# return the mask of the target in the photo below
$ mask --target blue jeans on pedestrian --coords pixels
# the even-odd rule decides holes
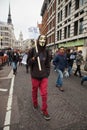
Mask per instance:
[[[68,69],[69,77],[72,73],[72,67],[70,66],[69,65]]]
[[[56,82],[56,86],[61,87],[63,84],[63,72],[61,70],[57,69],[56,70],[58,74],[57,81]]]
[[[12,68],[15,69],[17,68],[17,63],[16,62],[12,62]]]
[[[85,77],[82,77],[82,81],[85,82],[83,81],[87,81],[87,76],[83,76]]]

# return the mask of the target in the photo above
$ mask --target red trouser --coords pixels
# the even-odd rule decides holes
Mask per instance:
[[[38,106],[38,98],[37,100],[38,96],[37,98],[38,94],[38,88],[39,88],[42,99],[42,106],[41,110],[44,112],[47,112],[47,90],[48,82],[48,78],[44,78],[41,80],[36,79],[32,78],[31,77],[32,83],[32,97],[33,105]]]

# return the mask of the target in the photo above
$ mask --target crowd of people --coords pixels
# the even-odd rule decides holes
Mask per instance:
[[[73,72],[73,68],[74,62],[76,65],[76,69],[74,73],[74,76],[79,76],[81,79],[81,85],[83,85],[84,81],[87,81],[87,74],[86,76],[82,75],[81,68],[81,66],[84,62],[82,52],[81,50],[78,51],[70,49],[66,49],[65,47],[61,46],[52,57],[52,54],[50,50],[46,48],[47,41],[47,37],[44,35],[40,35],[38,38],[36,43],[34,47],[33,47],[29,50],[24,51],[26,52],[21,53],[16,50],[16,49],[7,51],[6,54],[8,57],[7,64],[11,66],[12,66],[14,76],[15,75],[17,74],[17,67],[19,63],[20,67],[23,63],[25,65],[26,73],[30,73],[31,77],[32,89],[32,99],[33,109],[38,109],[38,90],[39,88],[42,100],[42,105],[41,109],[44,119],[48,120],[52,119],[51,118],[48,112],[47,98],[48,92],[47,93],[48,83],[48,78],[50,74],[50,69],[52,64],[54,67],[54,69],[57,74],[57,79],[55,85],[61,92],[64,92],[63,82],[64,76],[67,77],[68,77],[72,76]]]
[[[56,87],[58,87],[60,91],[64,92],[63,84],[63,80],[64,74],[67,78],[68,77],[72,75],[73,64],[74,65],[75,63],[76,69],[74,73],[74,76],[79,76],[81,79],[81,85],[83,85],[84,81],[87,81],[87,75],[82,75],[82,65],[83,65],[87,64],[87,61],[84,61],[82,53],[82,50],[76,51],[77,50],[67,49],[63,47],[60,47],[56,53],[53,59],[54,70],[58,73],[58,76],[56,82]]]

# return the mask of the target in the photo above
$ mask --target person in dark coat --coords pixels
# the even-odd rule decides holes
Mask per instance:
[[[16,74],[17,72],[17,64],[19,60],[19,55],[17,51],[15,49],[12,54],[12,64],[13,70],[13,74]]]
[[[76,58],[76,65],[77,67],[74,74],[76,77],[78,72],[79,73],[79,77],[82,77],[81,68],[81,66],[84,60],[83,61],[82,50],[81,50],[77,53]]]
[[[50,115],[48,114],[47,105],[47,93],[48,81],[48,77],[50,73],[50,58],[48,50],[46,50],[47,39],[45,35],[41,35],[38,37],[37,44],[37,51],[35,47],[30,50],[28,54],[27,62],[30,67],[31,78],[32,86],[32,97],[33,107],[34,109],[38,109],[38,88],[39,88],[42,99],[42,105],[41,110],[43,114],[43,116],[46,120],[50,120]],[[39,67],[38,60],[38,58],[40,62],[39,63],[40,63],[40,67]]]
[[[8,66],[11,65],[12,61],[12,52],[13,51],[9,50],[7,52],[8,60],[7,64],[8,62]]]

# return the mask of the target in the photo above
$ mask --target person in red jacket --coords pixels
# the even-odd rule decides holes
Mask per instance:
[[[47,39],[45,35],[40,35],[37,40],[37,49],[36,51],[35,47],[30,50],[28,54],[27,62],[30,67],[31,78],[32,84],[32,97],[33,107],[34,109],[38,109],[38,90],[39,88],[42,99],[42,106],[41,111],[42,109],[43,116],[46,120],[50,120],[51,119],[49,113],[48,115],[47,104],[47,93],[48,81],[48,77],[50,73],[50,56],[48,50],[46,49]],[[42,70],[40,70],[38,62],[38,58],[39,58],[41,69]],[[38,54],[37,52],[38,49]]]

